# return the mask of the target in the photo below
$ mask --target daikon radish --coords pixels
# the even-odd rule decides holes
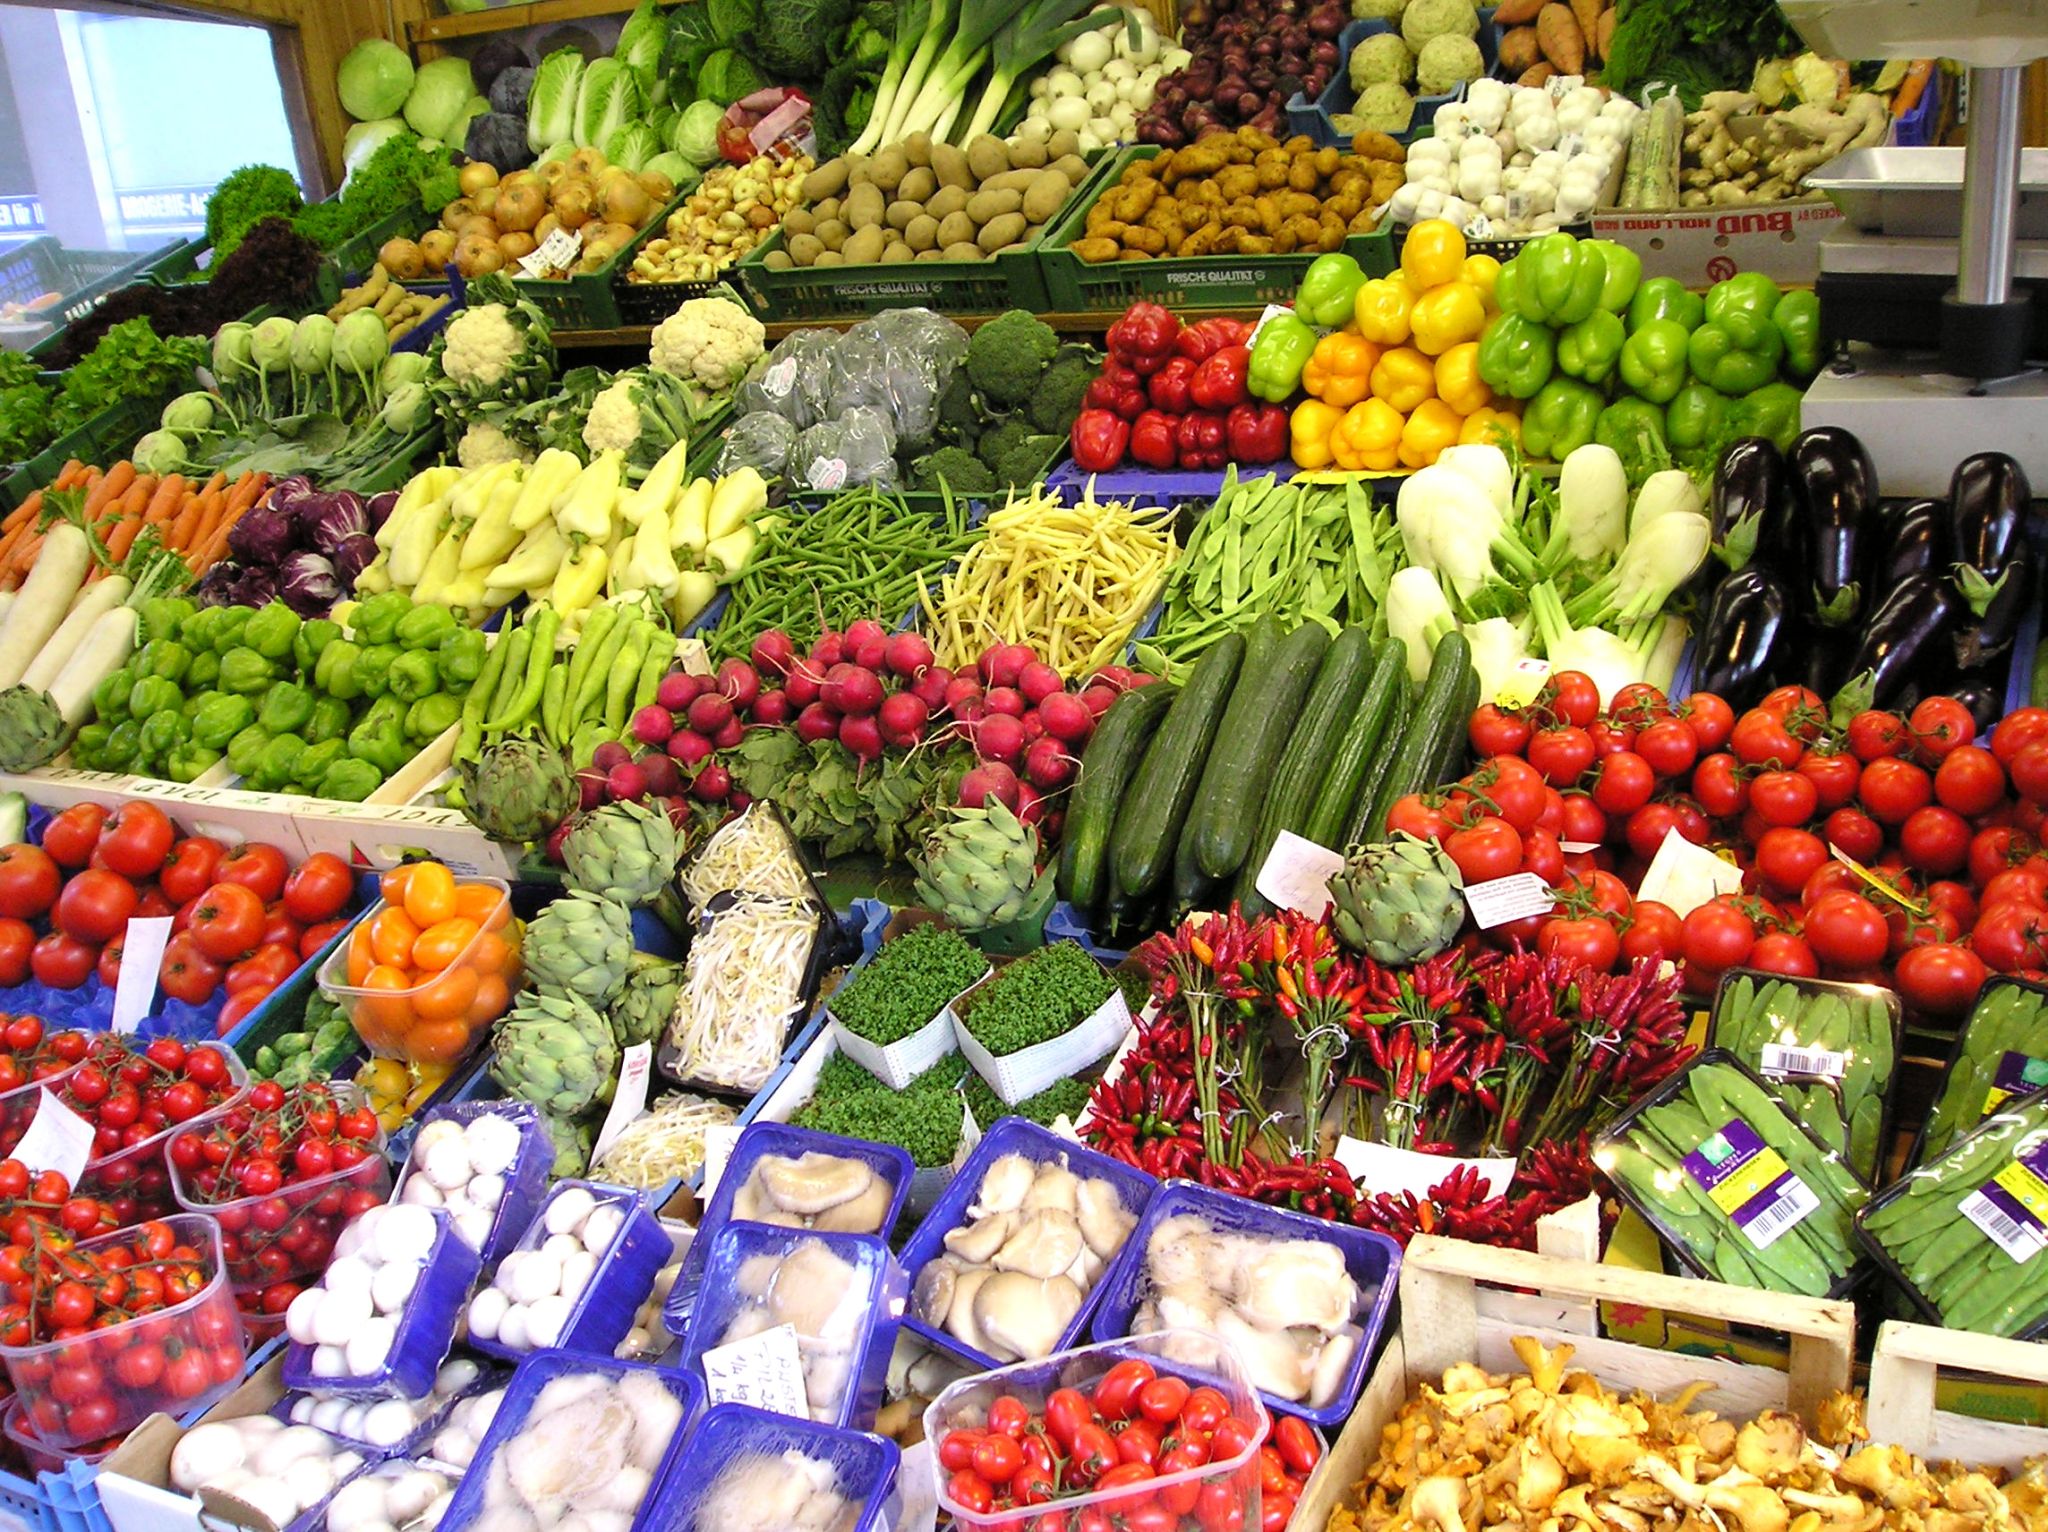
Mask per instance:
[[[131,588],[129,580],[119,576],[110,576],[88,587],[38,653],[21,678],[21,684],[47,691],[95,623],[108,612],[126,601]]]
[[[73,598],[92,566],[92,556],[86,533],[67,521],[50,528],[28,577],[7,614],[4,629],[0,629],[0,689],[18,684],[42,647],[60,625]]]
[[[67,726],[77,729],[91,715],[93,693],[101,681],[121,667],[135,650],[139,626],[138,614],[132,606],[123,605],[100,615],[47,688],[48,696]]]

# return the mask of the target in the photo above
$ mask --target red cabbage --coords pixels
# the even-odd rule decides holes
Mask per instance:
[[[302,619],[322,616],[341,598],[342,589],[337,579],[335,565],[318,553],[302,550],[288,554],[278,570],[278,594]]]

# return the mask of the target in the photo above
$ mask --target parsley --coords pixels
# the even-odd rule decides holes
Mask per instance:
[[[131,399],[144,398],[159,402],[195,385],[194,371],[210,357],[208,341],[194,335],[161,339],[145,317],[123,321],[107,331],[96,347],[64,375],[63,388],[51,412],[54,435],[63,436],[107,409]]]
[[[1661,82],[1677,86],[1689,110],[1697,106],[1700,96],[1718,89],[1746,89],[1758,60],[1798,53],[1802,45],[1773,0],[1620,0],[1615,34],[1602,70],[1602,84],[1618,92],[1631,92],[1643,84]]]

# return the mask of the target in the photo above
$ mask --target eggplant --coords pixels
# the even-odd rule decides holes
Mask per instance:
[[[1772,570],[1756,563],[1729,575],[1718,584],[1707,604],[1696,638],[1696,689],[1720,695],[1738,713],[1756,703],[1774,684],[1777,669],[1791,662],[1798,627],[1789,591]]]
[[[1866,594],[1873,609],[1898,583],[1915,574],[1946,575],[1950,561],[1948,546],[1948,510],[1945,502],[1929,499],[1887,502],[1880,508],[1873,534],[1864,540],[1871,559],[1866,579]]]
[[[1979,670],[2011,650],[2032,594],[2032,557],[2023,550],[1989,573],[1986,583],[1989,595],[1981,610],[1967,595],[1953,635],[1955,662],[1960,671]],[[1958,565],[1957,584],[1965,583],[1964,571],[1972,566]]]
[[[2004,715],[2004,689],[1982,678],[1967,678],[1948,689],[1947,694],[1961,702],[1969,709],[1979,736],[1991,730]]]
[[[1860,578],[1863,542],[1879,500],[1876,470],[1865,447],[1854,434],[1840,427],[1822,427],[1805,432],[1795,440],[1786,460],[1797,515],[1804,524],[1808,542],[1813,617],[1825,627],[1852,625],[1862,610],[1864,593]]]
[[[2003,453],[1978,453],[1962,461],[1953,473],[1949,498],[1951,541],[1962,596],[1981,611],[1965,570],[1976,571],[1988,582],[1993,572],[2024,552],[2024,527],[2032,493],[2025,472],[2015,460]]]
[[[1771,678],[1781,683],[1796,680],[1824,697],[1832,697],[1852,673],[1850,666],[1858,643],[1858,634],[1852,629],[1830,628],[1810,619],[1799,623],[1799,642],[1792,647],[1790,670],[1803,673]]]
[[[1874,707],[1892,707],[1916,672],[1944,665],[1942,642],[1949,636],[1964,606],[1944,578],[1925,574],[1911,576],[1894,587],[1868,620],[1850,668],[1850,676],[1871,672]]]
[[[1716,466],[1708,509],[1713,547],[1730,570],[1741,570],[1755,560],[1769,564],[1789,589],[1804,589],[1805,541],[1794,526],[1792,482],[1784,460],[1774,445],[1763,437],[1749,437],[1731,444]]]

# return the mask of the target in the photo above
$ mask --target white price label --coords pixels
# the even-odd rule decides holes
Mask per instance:
[[[46,1086],[40,1090],[37,1110],[26,1131],[8,1155],[24,1164],[32,1174],[47,1170],[59,1171],[75,1188],[90,1158],[96,1135],[93,1125],[63,1104]]]
[[[1491,929],[1529,916],[1550,914],[1556,902],[1553,891],[1540,875],[1526,872],[1467,886],[1463,893],[1476,924],[1482,929]]]
[[[819,457],[813,460],[809,466],[806,476],[811,488],[820,491],[836,491],[845,485],[848,470],[844,459]]]
[[[1762,1073],[1773,1076],[1794,1075],[1816,1076],[1838,1080],[1845,1078],[1848,1059],[1845,1053],[1815,1048],[1805,1048],[1769,1043],[1761,1047],[1760,1068]]]
[[[1422,1199],[1461,1166],[1473,1166],[1486,1183],[1490,1196],[1504,1196],[1518,1164],[1514,1158],[1460,1158],[1426,1154],[1406,1149],[1364,1141],[1346,1135],[1339,1138],[1333,1155],[1352,1175],[1362,1193],[1399,1195],[1406,1192]]]
[[[795,1328],[785,1323],[729,1345],[708,1349],[701,1356],[710,1404],[736,1403],[806,1420],[810,1413]]]
[[[1970,1193],[1959,1204],[1959,1211],[2016,1263],[2024,1264],[2048,1248],[2048,1239],[2037,1225],[2012,1216],[1980,1188]]]
[[[1312,919],[1319,919],[1330,902],[1327,880],[1343,868],[1343,856],[1299,835],[1282,830],[1255,881],[1256,890],[1276,907],[1292,909]]]
[[[1801,1180],[1795,1176],[1786,1178],[1786,1183],[1776,1199],[1741,1225],[1743,1232],[1754,1246],[1763,1250],[1819,1208],[1819,1197]]]
[[[740,1123],[714,1124],[706,1129],[704,1139],[703,1178],[699,1196],[707,1206],[714,1194],[742,1130]]]
[[[779,399],[787,396],[794,387],[797,371],[797,362],[794,357],[786,356],[767,367],[760,380],[762,389],[769,397]]]
[[[1246,343],[1248,346],[1256,343],[1257,337],[1267,324],[1277,318],[1293,314],[1291,306],[1269,303],[1265,307],[1258,320],[1255,324]]]
[[[133,1032],[154,1005],[162,956],[170,936],[173,922],[171,917],[134,917],[128,921],[123,941],[122,955],[111,1020],[111,1030],[121,1033]]]
[[[1687,840],[1675,828],[1668,832],[1648,867],[1636,896],[1637,902],[1652,900],[1665,905],[1681,918],[1718,895],[1739,893],[1742,881],[1741,869]]]
[[[528,277],[541,278],[565,269],[575,261],[582,247],[582,231],[557,228],[533,251],[517,261],[521,272]]]
[[[1493,237],[1493,223],[1483,212],[1475,211],[1471,218],[1463,225],[1462,232],[1468,239],[1483,240]]]
[[[1601,843],[1597,842],[1569,841],[1560,841],[1560,850],[1566,854],[1588,854],[1596,852],[1600,849]]]
[[[643,1042],[628,1047],[623,1053],[620,1074],[613,1100],[594,1143],[591,1159],[593,1164],[599,1161],[627,1126],[645,1113],[647,1092],[653,1054],[653,1043]]]

